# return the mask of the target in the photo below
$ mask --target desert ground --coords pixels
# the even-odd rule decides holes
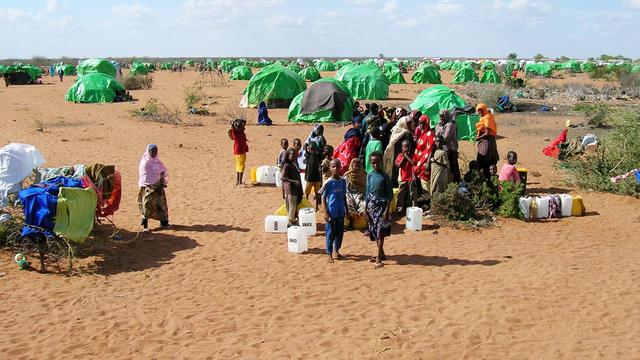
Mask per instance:
[[[359,230],[346,232],[342,251],[349,259],[331,264],[325,260],[323,231],[310,239],[308,254],[288,253],[284,234],[264,234],[264,217],[283,204],[280,189],[264,186],[234,187],[232,144],[225,133],[247,81],[229,81],[227,86],[203,88],[213,103],[210,116],[182,116],[184,124],[176,125],[143,122],[129,113],[154,97],[169,108],[184,111],[183,90],[194,83],[199,75],[188,72],[155,72],[153,89],[131,92],[137,102],[112,104],[71,104],[63,98],[75,77],[66,77],[63,83],[47,77],[44,85],[0,87],[0,143],[18,142],[32,144],[42,151],[49,167],[82,163],[115,164],[123,177],[123,203],[113,219],[124,237],[118,241],[107,241],[79,261],[76,273],[69,277],[54,268],[47,274],[18,270],[9,252],[0,252],[0,357],[4,359],[325,359],[639,359],[640,351],[640,200],[568,187],[554,160],[543,155],[541,149],[564,128],[565,121],[582,122],[581,115],[563,111],[541,113],[535,110],[497,115],[500,154],[517,150],[520,164],[539,176],[529,176],[528,193],[569,193],[583,195],[588,216],[536,222],[498,219],[495,226],[476,231],[432,226],[421,232],[406,232],[403,218],[395,223],[392,236],[386,241],[387,267],[375,270],[367,260],[376,248]],[[167,193],[172,227],[141,233],[136,203],[138,163],[148,143],[159,145],[159,155],[171,171]],[[287,123],[286,109],[269,110],[275,126],[256,127],[257,110],[248,109],[249,167],[275,164],[281,137],[305,139],[313,126]],[[388,105],[408,105],[426,85],[392,85]],[[325,132],[329,143],[337,146],[347,128],[340,125],[328,125]],[[475,158],[473,143],[462,144],[463,159]],[[112,228],[103,225],[96,230],[96,237],[108,237]],[[592,81],[583,77],[556,81]],[[443,80],[448,83],[453,75],[444,71]]]

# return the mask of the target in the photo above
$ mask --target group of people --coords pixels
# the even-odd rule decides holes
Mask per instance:
[[[345,218],[363,218],[367,223],[365,232],[377,245],[377,254],[371,260],[377,268],[382,267],[385,259],[384,240],[390,233],[391,204],[394,197],[394,188],[398,188],[396,199],[396,213],[403,213],[406,208],[413,206],[428,207],[430,199],[445,191],[449,183],[462,181],[458,160],[458,142],[455,115],[447,110],[440,111],[437,125],[433,128],[429,117],[416,110],[409,112],[403,108],[381,108],[376,104],[366,104],[364,110],[356,103],[351,127],[345,133],[342,141],[335,149],[326,142],[323,125],[315,125],[306,140],[293,139],[291,148],[287,138],[280,139],[281,148],[277,161],[282,183],[282,192],[290,226],[297,224],[297,208],[304,198],[309,198],[313,192],[316,210],[322,207],[325,215],[326,251],[330,261],[342,258],[340,251],[344,230]],[[168,215],[164,190],[167,184],[167,169],[159,159],[157,146],[150,144],[140,163],[140,191],[138,199],[143,219],[142,224],[146,231],[149,218],[160,220],[162,226],[168,226]],[[496,142],[497,128],[495,117],[485,104],[477,104],[476,111],[481,118],[476,125],[477,158],[469,164],[469,171],[489,181],[497,172],[496,165],[499,159]],[[237,186],[244,186],[243,178],[248,147],[245,131],[246,121],[237,119],[232,122],[227,134],[233,142]],[[519,182],[520,178],[516,168],[517,154],[509,151],[506,163],[500,171],[499,180]],[[306,184],[303,189],[303,176]]]

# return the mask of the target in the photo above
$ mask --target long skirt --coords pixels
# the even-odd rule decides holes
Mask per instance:
[[[148,219],[152,219],[162,221],[168,221],[168,207],[164,187],[160,181],[156,184],[144,187],[141,187],[138,196],[138,202],[139,210],[143,218]]]
[[[374,241],[388,235],[389,224],[387,220],[385,219],[384,214],[389,204],[388,201],[379,200],[375,199],[370,199],[367,203],[368,225],[369,235],[371,240]]]
[[[486,178],[490,178],[489,169],[491,165],[496,165],[499,159],[499,155],[497,149],[497,145],[495,137],[489,136],[485,138],[478,141],[477,148],[477,160],[478,165],[483,172]]]

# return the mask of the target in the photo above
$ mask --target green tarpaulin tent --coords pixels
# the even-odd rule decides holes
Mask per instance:
[[[483,70],[494,70],[496,67],[495,63],[491,61],[487,60],[482,63],[481,68]]]
[[[299,75],[305,79],[310,81],[313,82],[321,78],[321,76],[318,70],[314,67],[311,66],[306,68],[299,71]]]
[[[11,74],[24,73],[28,77],[29,83],[35,83],[38,78],[42,77],[42,71],[39,67],[29,64],[17,64],[9,66],[5,69],[5,74]]]
[[[334,71],[336,70],[336,66],[331,62],[326,60],[321,60],[316,64],[316,68],[320,71]]]
[[[76,75],[76,68],[74,65],[68,64],[61,64],[57,65],[55,70],[57,74],[61,69],[63,72],[64,76],[69,76]]]
[[[355,101],[346,88],[341,82],[333,78],[325,78],[312,83],[309,88],[302,93],[296,96],[289,107],[288,118],[290,122],[351,122],[353,114],[353,109]]]
[[[226,59],[224,59],[220,61],[220,66],[223,72],[228,73],[235,67],[239,65],[237,61]]]
[[[88,59],[81,62],[80,63],[77,68],[77,73],[79,77],[89,74],[97,73],[101,73],[109,76],[115,79],[116,73],[116,69],[114,65],[109,61],[102,59]]]
[[[552,69],[551,64],[547,63],[534,63],[530,64],[525,65],[525,71],[526,75],[550,77],[552,74]]]
[[[390,83],[389,79],[384,75],[382,71],[377,65],[371,64],[363,64],[361,65],[353,65],[345,66],[337,72],[335,78],[343,83],[349,91],[352,96],[357,99],[378,100],[384,100],[388,98],[389,87]]]
[[[113,102],[117,92],[125,91],[124,87],[116,80],[112,77],[101,73],[94,73],[83,76],[80,76],[67,92],[64,99],[69,102],[84,103],[90,103]]]
[[[563,69],[564,69],[571,72],[577,73],[581,72],[581,68],[580,63],[579,63],[576,61],[568,61],[563,64]]]
[[[97,201],[97,196],[94,190],[90,188],[85,189],[60,187],[59,191],[54,229],[54,233],[68,240],[78,243],[83,243],[93,230]]]
[[[425,63],[414,73],[411,80],[415,83],[441,84],[442,83],[440,74],[438,70],[434,66],[429,63]]]
[[[455,107],[464,107],[466,104],[463,99],[456,94],[453,90],[443,85],[436,85],[423,91],[409,106],[411,110],[419,110],[430,118],[430,126],[435,127],[439,121],[439,112],[444,109],[451,110]],[[479,119],[479,115],[467,115],[465,114],[456,116],[456,121],[459,139],[470,140],[475,139],[475,134],[476,130],[475,126]]]
[[[406,82],[402,73],[399,68],[400,67],[394,66],[390,66],[392,67],[385,67],[384,73],[391,83],[392,84],[406,84]]]
[[[586,73],[593,72],[595,69],[595,64],[591,62],[585,62],[580,65],[581,69],[581,71]]]
[[[455,75],[452,81],[455,84],[471,82],[476,82],[480,81],[474,69],[469,66],[464,66],[458,70]]]
[[[255,107],[262,101],[268,102],[272,107],[289,106],[291,100],[297,95],[306,89],[306,82],[301,76],[279,64],[273,64],[264,68],[252,77],[244,91],[244,96],[240,106],[247,107]]]
[[[242,65],[238,66],[237,66],[231,70],[230,79],[231,80],[250,80],[253,75],[251,70],[249,67]]]
[[[3,75],[5,73],[7,66],[0,64],[0,75]]]
[[[513,70],[518,68],[518,64],[514,61],[513,60],[509,60],[505,63],[504,68],[504,74],[510,77],[511,75],[512,77]]]
[[[130,74],[133,75],[145,75],[149,74],[149,69],[143,63],[137,62],[133,62],[130,69]]]
[[[636,64],[638,65],[634,65],[631,70],[632,73],[640,73],[640,64]]]
[[[482,83],[488,83],[499,84],[502,82],[500,77],[496,70],[488,70],[486,71],[485,71],[480,81]]]
[[[289,69],[297,73],[301,71],[302,69],[300,65],[296,61],[292,62],[286,67]]]

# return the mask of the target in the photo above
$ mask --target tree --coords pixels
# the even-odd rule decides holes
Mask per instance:
[[[571,59],[569,59],[569,58],[565,56],[562,56],[557,60],[565,62]]]
[[[514,52],[510,53],[509,53],[507,58],[511,60],[517,60],[518,56],[518,54]]]
[[[535,55],[534,58],[535,61],[538,62],[542,61],[545,57],[545,56],[539,53]]]

